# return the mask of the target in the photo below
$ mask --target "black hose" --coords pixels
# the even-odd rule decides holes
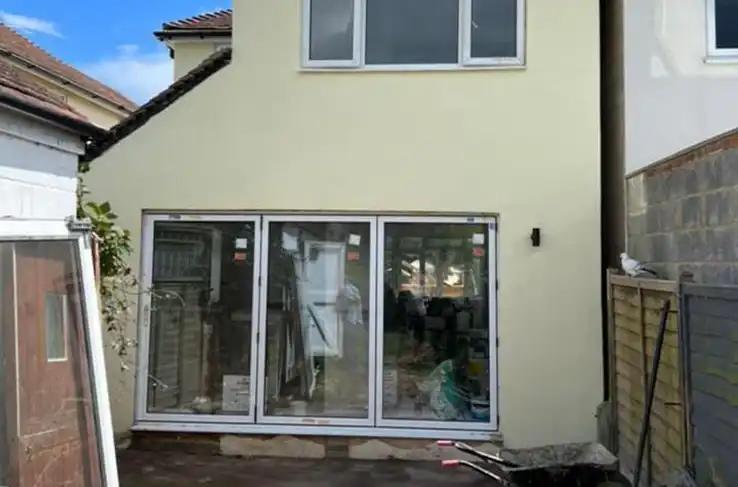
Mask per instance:
[[[655,392],[657,377],[662,351],[667,323],[672,301],[668,299],[663,302],[660,314],[659,329],[654,349],[652,368],[649,380],[647,394],[645,401],[643,417],[639,439],[636,461],[636,467],[633,482],[633,487],[639,487],[646,439],[650,429],[650,418]]]

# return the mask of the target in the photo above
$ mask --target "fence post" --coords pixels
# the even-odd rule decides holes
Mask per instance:
[[[618,412],[616,354],[615,325],[615,315],[612,276],[615,272],[609,267],[606,271],[606,289],[607,309],[606,322],[607,338],[607,346],[608,354],[606,358],[608,361],[608,397],[610,404],[609,410],[610,428],[610,445],[607,445],[616,456],[619,450],[619,417]]]

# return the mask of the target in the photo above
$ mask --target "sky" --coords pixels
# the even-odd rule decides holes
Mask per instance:
[[[230,0],[127,0],[123,3],[100,0],[76,0],[69,2],[54,0],[0,0],[0,21],[10,26],[56,57],[119,91],[137,103],[143,103],[172,83],[173,73],[172,64],[165,46],[153,37],[152,33],[161,28],[162,22],[176,20],[203,13],[230,7]]]

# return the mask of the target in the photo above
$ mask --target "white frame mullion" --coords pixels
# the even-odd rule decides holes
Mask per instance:
[[[251,214],[226,214],[169,212],[171,213],[144,213],[141,243],[141,261],[139,273],[142,291],[139,296],[137,335],[138,339],[138,348],[136,369],[135,404],[134,412],[135,422],[150,421],[180,423],[184,422],[225,423],[235,424],[246,423],[254,423],[255,417],[256,373],[257,365],[259,308],[257,299],[259,295],[259,278],[258,265],[261,253],[261,219],[259,215]],[[150,321],[151,307],[151,292],[153,273],[154,229],[155,223],[159,221],[200,223],[217,222],[241,222],[254,224],[254,237],[253,248],[249,250],[254,256],[254,268],[252,286],[251,337],[249,391],[249,414],[208,414],[157,412],[148,412],[147,407],[150,366],[149,362],[151,325]]]
[[[66,222],[60,221],[16,220],[0,222],[0,243],[7,242],[11,243],[32,240],[46,240],[69,241],[74,243],[74,257],[79,265],[80,291],[84,308],[83,333],[87,340],[92,394],[94,398],[95,424],[98,430],[98,439],[105,487],[118,487],[119,483],[114,436],[107,378],[98,292],[95,280],[95,269],[92,256],[91,234],[84,234],[69,231]],[[18,335],[16,330],[15,335],[16,384],[20,383],[18,360]],[[13,253],[13,272],[15,281],[16,267],[14,248]],[[18,327],[18,318],[16,309],[14,323]],[[14,292],[16,303],[17,308],[17,293]]]
[[[738,58],[738,48],[724,48],[722,49],[717,46],[716,19],[717,12],[715,6],[715,0],[705,0],[706,4],[706,30],[707,54],[708,58]]]
[[[261,309],[266,309],[269,280],[268,266],[269,260],[268,256],[270,223],[279,222],[311,222],[316,223],[325,222],[368,223],[370,227],[370,240],[369,285],[370,293],[369,297],[368,350],[368,398],[366,418],[351,418],[296,416],[291,417],[267,415],[265,410],[266,342],[267,333],[266,312],[261,312],[259,320],[259,333],[262,338],[259,344],[257,374],[257,387],[256,423],[263,425],[309,425],[315,427],[327,428],[337,426],[342,427],[374,427],[376,396],[375,383],[376,365],[377,295],[377,260],[375,250],[377,243],[377,218],[373,216],[327,215],[307,215],[281,214],[279,215],[264,215],[262,222],[262,240],[261,245],[264,250],[261,255],[261,290],[257,306]]]
[[[384,313],[379,313],[377,318],[376,375],[376,426],[382,428],[424,429],[431,430],[498,431],[499,425],[497,420],[499,403],[497,341],[498,334],[497,319],[497,227],[496,218],[490,217],[378,217],[377,270],[383,274],[385,265],[384,258],[385,224],[390,223],[420,224],[424,223],[443,224],[485,224],[487,229],[488,287],[488,314],[489,332],[488,345],[490,392],[490,422],[433,421],[398,419],[386,419],[382,417],[384,389],[383,385],[384,369],[383,345],[384,339]],[[377,308],[384,309],[384,293],[377,290]]]
[[[353,0],[353,59],[349,60],[310,60],[311,31],[311,6],[312,0],[302,0],[302,7],[301,18],[302,29],[301,56],[303,66],[307,68],[355,68],[360,67],[363,63],[363,33],[364,29],[362,28],[364,16],[363,0]]]
[[[460,15],[463,19],[460,29],[462,55],[460,57],[460,63],[466,66],[506,66],[523,65],[525,61],[525,38],[526,16],[526,0],[517,0],[516,25],[516,57],[492,58],[475,58],[471,56],[472,9],[474,0],[461,0]]]

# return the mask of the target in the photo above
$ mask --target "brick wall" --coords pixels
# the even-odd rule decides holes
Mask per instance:
[[[687,149],[629,176],[627,180],[627,251],[637,259],[652,262],[665,278],[674,279],[683,271],[692,271],[696,282],[723,284],[738,283],[738,213],[738,129],[724,134]]]
[[[627,246],[629,254],[637,259],[651,262],[668,279],[674,279],[683,271],[692,271],[696,282],[723,284],[738,283],[738,130],[726,133],[680,152],[627,177]]]

